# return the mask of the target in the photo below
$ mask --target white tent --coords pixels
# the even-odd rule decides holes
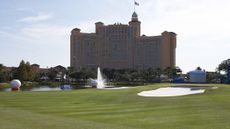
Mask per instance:
[[[189,74],[189,82],[194,83],[205,83],[206,81],[206,72],[201,70],[193,70],[195,71],[190,71]]]

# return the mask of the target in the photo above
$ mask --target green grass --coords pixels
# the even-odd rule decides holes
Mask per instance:
[[[117,90],[105,90],[89,89],[69,91],[35,92],[0,92],[0,129],[230,129],[230,85],[210,85],[213,86],[218,86],[219,88],[214,90],[209,89],[203,94],[178,97],[156,98],[148,98],[137,96],[138,93],[144,90],[151,90],[163,86],[168,86],[172,84],[155,84],[141,87]]]
[[[11,87],[9,83],[0,83],[0,89],[3,88],[10,88]]]

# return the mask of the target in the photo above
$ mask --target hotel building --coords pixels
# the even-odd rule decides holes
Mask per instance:
[[[104,25],[104,23],[100,22],[95,23],[95,33],[82,33],[80,29],[76,28],[71,31],[71,37],[70,54],[71,66],[77,68],[95,68],[97,67],[115,69],[136,69],[159,68],[164,69],[168,67],[175,67],[176,41],[176,33],[164,31],[161,35],[157,36],[149,36],[141,35],[141,23],[138,19],[138,16],[135,11],[132,15],[131,21],[127,24],[122,24],[118,23],[111,25]]]

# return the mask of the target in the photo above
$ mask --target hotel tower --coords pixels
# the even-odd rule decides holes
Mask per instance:
[[[136,69],[159,68],[164,69],[168,67],[175,67],[176,41],[176,35],[174,32],[170,32],[164,31],[161,35],[157,36],[149,36],[141,35],[141,23],[138,19],[138,15],[135,11],[132,15],[131,20],[128,24],[123,24],[117,23],[110,25],[106,25],[102,22],[95,23],[95,33],[82,33],[80,29],[76,28],[71,31],[71,35],[70,48],[71,52],[70,53],[71,66],[77,68],[95,68],[97,67],[113,69]]]

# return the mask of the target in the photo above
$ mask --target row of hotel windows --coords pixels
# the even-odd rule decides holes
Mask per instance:
[[[109,44],[123,44],[127,42],[128,43],[130,42],[128,41],[127,40],[124,36],[124,39],[123,39],[119,37],[114,38],[113,36],[113,38],[109,38],[109,43],[107,43],[107,44],[111,43]],[[142,42],[144,41],[140,42],[136,42],[140,45],[147,46],[152,47],[150,46],[155,46],[159,45],[159,41],[150,41],[152,42],[148,41]],[[90,41],[84,40],[83,43],[84,41],[84,45],[90,46],[91,45],[95,46],[96,44],[96,42],[92,41],[88,40]],[[78,40],[78,43],[75,39],[74,44],[75,46],[77,42],[77,44],[80,44],[80,40]]]
[[[137,48],[138,49],[146,51],[146,53],[151,53],[149,54],[158,53],[159,45],[157,44],[155,45],[138,45]],[[127,49],[128,46],[125,44],[123,44],[119,42],[117,43],[110,44],[110,47],[108,48],[111,48],[112,53],[119,51],[121,52],[123,50]],[[83,49],[86,51],[88,51],[88,56],[91,53],[95,52],[96,50],[95,44],[90,44],[88,42],[86,48]],[[77,55],[75,54],[80,55],[81,47],[81,45],[79,41],[76,45],[76,43],[72,44],[74,45],[73,48],[73,52],[75,55],[75,56]]]
[[[156,44],[142,45],[138,45],[136,51],[136,63],[139,64],[145,64],[149,66],[155,66],[153,65],[159,66],[159,60],[160,52],[159,54],[160,44],[158,43]]]
[[[146,43],[144,46],[143,44],[136,47],[140,50],[140,51],[137,52],[136,57],[137,63],[142,63],[147,64],[152,66],[155,65],[159,66],[159,42],[157,43],[152,43],[146,42]],[[85,49],[85,53],[83,54],[87,55],[87,62],[90,63],[96,62],[96,52],[95,43],[92,43],[88,41],[87,45]],[[130,55],[127,51],[121,50],[121,47],[118,49],[112,48],[111,54],[108,54],[113,56],[111,57],[115,60],[122,60],[127,59],[127,54]],[[81,43],[79,40],[78,42],[74,42],[73,44],[74,62],[78,61],[80,60],[81,52]],[[140,54],[141,50],[142,51],[145,51],[144,57],[147,57],[143,63],[143,55]],[[122,46],[121,45],[121,41],[120,44],[119,46]],[[124,49],[125,46],[122,47]],[[122,45],[124,45],[123,43]]]
[[[104,31],[106,33],[126,33],[130,32],[129,28],[131,27],[127,27],[125,28],[105,28]]]
[[[112,35],[110,34],[115,35],[130,35],[131,37],[130,33],[131,35],[133,31],[133,28],[131,27],[126,27],[128,28],[123,28],[119,29],[115,28],[111,28],[107,29],[105,28],[103,32],[104,32],[104,35]]]

